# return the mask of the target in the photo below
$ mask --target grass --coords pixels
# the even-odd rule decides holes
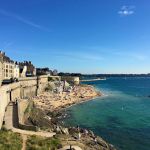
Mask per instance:
[[[37,136],[30,136],[27,141],[27,150],[57,150],[57,148],[61,147],[60,141],[58,139],[54,138],[45,138]]]
[[[21,150],[22,146],[22,140],[21,135],[17,133],[13,133],[12,131],[8,130],[7,130],[3,128],[4,129],[0,130],[0,150]]]

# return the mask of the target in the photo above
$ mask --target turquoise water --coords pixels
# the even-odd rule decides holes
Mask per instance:
[[[65,123],[70,124],[68,125],[74,126],[78,125],[81,127],[87,128],[94,131],[97,134],[120,150],[150,150],[150,98],[148,97],[150,94],[150,78],[110,78],[105,81],[88,82],[86,83],[96,87],[96,89],[101,91],[104,95],[101,97],[88,102],[73,106],[68,109],[68,113],[70,117],[65,120]]]

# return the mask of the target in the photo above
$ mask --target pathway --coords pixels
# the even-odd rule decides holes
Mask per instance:
[[[66,145],[68,146],[65,146],[62,148],[58,150],[69,150],[69,148],[70,150],[70,145]],[[76,150],[83,150],[78,146],[74,146],[76,145],[72,146],[71,147],[74,148]]]
[[[28,134],[29,135],[33,135],[45,137],[53,137],[56,133],[51,132],[39,131],[37,132],[33,131],[23,130],[18,128],[18,120],[17,107],[14,103],[10,103],[7,107],[7,109],[5,113],[5,119],[4,117],[5,123],[5,125],[6,129],[10,129],[14,132],[19,133],[23,136],[23,145],[22,150],[25,150],[25,142]]]
[[[23,142],[22,146],[22,150],[26,150],[26,147],[27,135],[23,135],[22,133],[22,138]]]

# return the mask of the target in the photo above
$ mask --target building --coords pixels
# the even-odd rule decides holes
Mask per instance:
[[[19,65],[20,70],[19,71],[20,77],[26,77],[27,67],[28,66],[24,66],[20,65],[22,66]]]
[[[14,76],[14,69],[15,65],[14,61],[10,59],[10,58],[6,56],[4,52],[0,51],[0,59],[2,64],[2,68],[1,72],[2,76],[2,80],[9,79],[13,78]]]
[[[52,74],[54,75],[52,76],[57,76],[58,75],[58,71],[55,69],[54,69]]]
[[[37,75],[52,75],[52,71],[48,68],[37,68],[36,71]]]
[[[4,52],[0,51],[0,87],[1,85],[1,84],[4,80],[4,82],[8,82],[8,80],[13,79],[17,79],[21,77],[25,77],[34,76],[36,75],[36,69],[32,63],[30,62],[32,61],[26,61],[18,63],[13,61],[14,60],[12,60],[7,56],[6,56]]]
[[[20,69],[18,63],[16,61],[14,68],[14,78],[18,79],[20,76]]]
[[[20,73],[20,77],[27,77],[36,76],[36,70],[35,66],[30,62],[32,61],[23,61],[25,62],[21,62],[19,63]]]

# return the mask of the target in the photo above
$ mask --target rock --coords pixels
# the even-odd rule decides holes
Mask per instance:
[[[97,144],[98,144],[105,148],[108,148],[108,144],[102,139],[103,138],[97,137]]]
[[[93,131],[90,130],[89,133],[91,136],[92,137],[94,138],[95,136],[93,132]]]
[[[109,146],[110,150],[116,150],[114,146],[111,144],[109,144]]]
[[[61,130],[59,126],[56,126],[55,132],[57,133],[61,133]]]
[[[76,134],[77,133],[77,129],[75,127],[71,127],[70,129],[69,127],[69,134],[72,135]]]
[[[68,135],[69,135],[69,133],[68,128],[62,128],[61,130],[63,134]]]

